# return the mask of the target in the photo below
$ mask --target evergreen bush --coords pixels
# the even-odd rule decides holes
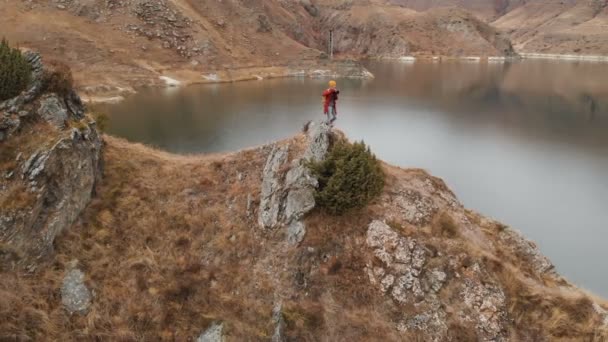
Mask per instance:
[[[363,207],[382,192],[385,181],[385,177],[379,161],[363,141],[351,144],[344,140],[339,140],[333,146],[325,160],[315,163],[310,163],[309,167],[319,179],[319,187],[315,195],[315,200],[320,207],[335,215],[340,215],[351,209]]]
[[[19,95],[27,86],[30,78],[31,69],[30,65],[18,49],[11,48],[6,40],[2,39],[0,43],[0,101],[3,101]]]

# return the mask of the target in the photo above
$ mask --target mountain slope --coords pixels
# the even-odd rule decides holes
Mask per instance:
[[[387,0],[391,3],[421,11],[439,7],[454,7],[468,10],[484,20],[490,20],[495,19],[505,14],[526,2],[526,0]]]
[[[601,55],[608,55],[608,3],[602,0],[555,1],[541,0],[527,3],[493,22],[496,27],[508,33],[512,39],[517,50],[524,52]]]
[[[358,5],[343,10],[325,11],[322,20],[322,25],[335,31],[335,49],[341,53],[372,57],[399,57],[409,55],[462,56],[509,56],[514,54],[510,42],[491,27],[464,10],[441,8],[420,12],[395,6],[371,5]]]
[[[100,0],[62,1],[57,2],[4,0],[0,14],[0,26],[7,28],[1,34],[22,48],[38,50],[45,58],[62,60],[71,65],[79,91],[87,98],[127,93],[141,86],[150,85],[227,81],[285,76],[296,74],[313,74],[317,70],[323,70],[323,75],[366,76],[364,71],[339,62],[331,63],[326,58],[328,31],[333,28],[336,33],[337,58],[355,57],[399,57],[410,54],[459,56],[478,55],[502,55],[512,53],[508,40],[500,36],[490,27],[464,11],[439,9],[422,13],[382,2],[336,0],[327,2],[266,0],[232,1],[157,0],[107,1]]]
[[[0,210],[0,340],[32,340],[209,341],[372,340],[475,341],[604,341],[608,336],[608,305],[579,290],[557,274],[551,262],[517,231],[463,207],[444,182],[421,170],[399,168],[378,162],[386,177],[382,191],[369,205],[338,216],[329,215],[318,203],[314,193],[320,181],[308,168],[308,161],[322,161],[345,135],[323,123],[306,124],[305,132],[285,140],[229,154],[178,156],[106,136],[100,141],[95,122],[86,116],[77,95],[68,87],[52,87],[35,77],[27,91],[0,104],[0,127],[3,132],[0,144]],[[43,68],[37,55],[28,53],[36,77]]]

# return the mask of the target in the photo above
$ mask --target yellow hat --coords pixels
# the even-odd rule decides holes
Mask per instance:
[[[329,82],[329,86],[332,87],[336,87],[337,84],[336,81],[332,80],[330,81]]]

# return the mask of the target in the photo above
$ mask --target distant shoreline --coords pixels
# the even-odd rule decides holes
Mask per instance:
[[[520,56],[524,59],[553,59],[566,60],[585,61],[608,62],[608,56],[596,55],[579,55],[557,54],[530,53],[520,53]]]

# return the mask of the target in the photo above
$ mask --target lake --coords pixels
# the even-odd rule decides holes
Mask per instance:
[[[399,166],[424,168],[434,175],[443,178],[466,206],[521,230],[529,238],[535,241],[563,275],[576,284],[604,297],[608,297],[608,247],[608,137],[608,63],[525,60],[505,63],[463,62],[373,62],[368,67],[377,77],[372,80],[337,80],[341,93],[336,126],[354,140],[364,140],[381,159]],[[321,93],[326,87],[327,79],[291,78],[224,84],[201,85],[184,88],[146,89],[118,104],[104,106],[111,119],[108,133],[178,153],[196,153],[230,151],[265,143],[296,134],[306,121],[321,118]]]

